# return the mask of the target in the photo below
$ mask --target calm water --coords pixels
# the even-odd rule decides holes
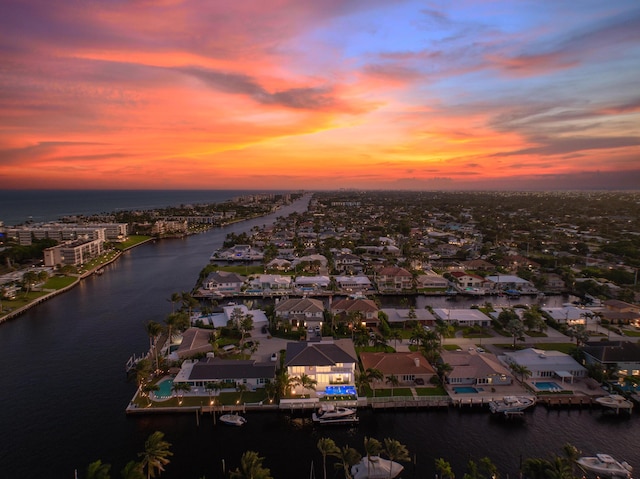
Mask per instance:
[[[640,426],[637,413],[627,420],[603,416],[599,410],[548,410],[540,405],[526,415],[525,423],[497,421],[486,412],[466,410],[407,412],[363,412],[357,429],[319,429],[312,426],[309,417],[295,417],[282,413],[248,413],[248,425],[239,429],[214,425],[206,415],[198,427],[192,414],[127,417],[123,412],[135,390],[135,385],[126,381],[123,365],[132,353],[141,353],[149,346],[144,324],[150,320],[162,321],[172,309],[168,299],[173,292],[190,290],[212,251],[220,246],[229,231],[238,233],[271,222],[276,215],[187,238],[144,245],[125,254],[118,262],[107,267],[104,275],[89,278],[71,291],[45,303],[13,321],[0,325],[2,388],[0,396],[0,479],[73,478],[77,468],[81,478],[88,463],[97,459],[112,464],[112,478],[120,477],[119,471],[143,449],[144,441],[155,429],[165,432],[175,454],[162,478],[188,479],[221,477],[222,464],[235,469],[244,450],[258,450],[277,479],[307,477],[312,460],[320,471],[321,458],[315,446],[319,437],[332,437],[340,446],[348,444],[361,450],[364,436],[395,438],[407,445],[417,462],[403,477],[434,477],[433,459],[442,456],[453,463],[456,474],[461,478],[467,459],[490,456],[504,474],[516,475],[521,455],[547,457],[568,441],[589,453],[610,452],[640,467]],[[287,215],[288,207],[277,215]]]
[[[36,222],[53,221],[67,215],[85,215],[127,210],[146,210],[184,204],[199,204],[223,202],[234,197],[257,192],[244,190],[4,190],[0,190],[0,220],[6,225],[16,225],[31,219]]]

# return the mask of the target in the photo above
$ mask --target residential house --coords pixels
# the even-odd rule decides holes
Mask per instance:
[[[254,291],[272,294],[286,294],[292,292],[292,280],[291,276],[271,274],[262,274],[254,278],[249,281],[249,287],[251,291]]]
[[[437,318],[450,324],[457,324],[461,326],[473,326],[488,327],[491,323],[491,318],[478,309],[458,309],[434,308],[433,312],[436,317]]]
[[[347,298],[332,303],[330,307],[331,313],[340,321],[349,322],[352,318],[356,318],[367,326],[378,326],[378,313],[379,309],[374,301],[367,299],[355,299]]]
[[[369,278],[365,275],[358,275],[356,276],[336,276],[335,281],[339,289],[346,292],[359,292],[368,291],[372,290],[373,286]]]
[[[485,294],[485,289],[493,283],[478,275],[461,271],[453,271],[449,273],[457,289],[464,293],[471,293]]]
[[[198,394],[206,393],[206,383],[219,383],[222,389],[229,388],[234,388],[238,385],[245,385],[249,391],[263,387],[267,383],[275,380],[276,364],[272,362],[266,363],[249,360],[227,360],[216,358],[208,358],[198,361],[187,360],[182,363],[180,371],[173,380],[174,383],[188,383],[192,388],[191,392]]]
[[[236,294],[240,293],[245,282],[246,278],[235,273],[223,271],[216,271],[209,274],[203,282],[202,288],[206,294],[215,294],[223,296]]]
[[[360,257],[351,253],[339,253],[334,256],[334,267],[338,272],[345,273],[360,273],[363,269],[363,265]]]
[[[464,261],[460,264],[467,270],[487,272],[496,270],[496,266],[488,261],[480,259],[473,259],[475,260]]]
[[[285,366],[289,377],[300,377],[303,373],[317,382],[315,391],[321,391],[330,385],[355,385],[355,379],[356,365],[358,360],[353,343],[350,339],[324,339],[318,342],[289,342],[287,346]]]
[[[640,314],[640,306],[622,301],[618,300],[612,300],[607,300],[603,302],[604,306],[608,311],[623,312],[629,312],[636,313]]]
[[[179,359],[187,358],[214,351],[211,342],[213,332],[209,329],[204,329],[193,327],[191,327],[182,333],[182,339],[175,353]]]
[[[562,307],[543,307],[542,311],[550,316],[554,320],[559,323],[565,323],[569,325],[581,324],[585,324],[587,315],[593,315],[592,310],[580,308],[570,305],[566,305]]]
[[[296,298],[280,301],[275,305],[275,311],[277,318],[281,319],[296,327],[315,326],[317,325],[321,327],[324,316],[324,306],[321,300],[307,298]]]
[[[551,292],[560,292],[565,290],[566,286],[564,281],[561,276],[555,273],[550,273],[543,275],[544,280],[546,284],[545,290]]]
[[[268,270],[285,271],[289,271],[291,268],[291,262],[285,259],[277,258],[270,261],[266,266]]]
[[[449,283],[447,279],[431,270],[427,270],[418,275],[416,279],[417,287],[420,290],[445,290],[449,287]]]
[[[390,383],[385,380],[394,375],[399,381],[399,385],[404,386],[424,385],[429,384],[436,373],[434,369],[422,354],[417,352],[402,352],[394,353],[372,352],[361,352],[360,358],[364,370],[373,369],[379,370],[383,375],[385,379],[378,381],[371,385],[374,388],[380,388],[391,387]]]
[[[430,311],[426,309],[419,309],[415,308],[411,309],[402,309],[384,308],[380,310],[387,316],[387,321],[392,325],[401,325],[404,327],[405,323],[412,321],[416,321],[424,326],[434,326],[436,319]]]
[[[499,386],[512,384],[513,380],[513,375],[509,371],[498,359],[495,355],[488,353],[478,353],[475,351],[443,351],[441,354],[442,361],[452,367],[451,371],[447,373],[445,379],[448,384],[455,385],[488,386]]]
[[[236,327],[243,317],[250,315],[255,329],[256,329],[268,324],[268,319],[263,311],[258,309],[249,310],[246,305],[229,305],[223,307],[222,313],[215,313],[208,315],[195,314],[192,318],[192,323],[197,324],[201,323],[218,328],[225,327],[231,323],[236,323]]]
[[[485,278],[486,281],[490,281],[491,283],[490,289],[495,291],[516,290],[525,293],[536,293],[537,291],[532,283],[515,275],[490,275]]]
[[[601,370],[606,371],[611,375],[623,378],[626,376],[640,376],[640,345],[630,341],[600,341],[598,342],[587,342],[582,349],[584,353],[585,361],[586,365],[597,365]]]
[[[294,283],[295,287],[299,292],[306,293],[311,293],[324,291],[328,289],[330,285],[331,281],[329,276],[297,276]]]
[[[563,382],[567,380],[572,383],[577,378],[583,378],[587,376],[587,369],[581,365],[569,355],[558,351],[550,350],[541,350],[532,348],[528,348],[523,350],[510,352],[506,352],[498,358],[508,367],[512,364],[526,367],[531,373],[529,377],[532,379],[559,379]]]
[[[413,277],[411,273],[404,268],[393,266],[385,267],[377,271],[375,280],[379,291],[381,292],[396,291],[402,291],[411,290],[413,287]]]

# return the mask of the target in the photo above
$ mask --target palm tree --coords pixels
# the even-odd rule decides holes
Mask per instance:
[[[86,473],[86,479],[110,479],[110,472],[111,464],[103,464],[101,460],[96,460],[88,465]]]
[[[129,461],[121,471],[121,475],[123,479],[144,479],[144,474],[141,463],[131,460],[133,461]]]
[[[563,450],[566,459],[569,463],[571,467],[571,472],[575,477],[575,466],[577,459],[581,456],[581,451],[576,448],[576,447],[569,443],[565,443],[563,446]]]
[[[214,401],[212,398],[212,392],[215,391],[219,391],[221,388],[220,383],[216,382],[207,382],[204,387],[209,393],[209,401],[210,405],[214,405]]]
[[[173,292],[169,300],[171,302],[172,306],[172,313],[176,312],[175,311],[175,304],[176,304],[181,301],[182,297],[182,294],[177,292]]]
[[[394,342],[394,349],[397,349],[397,340],[401,340],[402,338],[402,334],[396,329],[392,329],[389,335],[389,339],[392,339]]]
[[[162,326],[158,323],[154,321],[148,321],[145,327],[147,333],[149,337],[150,343],[150,351],[154,351],[155,363],[155,369],[157,372],[158,366],[158,354],[156,342],[158,337],[162,331]]]
[[[340,450],[332,439],[323,437],[318,440],[317,447],[322,455],[323,461],[323,475],[324,479],[327,479],[326,462],[326,457],[329,455],[336,455]]]
[[[136,381],[139,388],[150,379],[151,375],[151,364],[148,358],[143,358],[138,361],[135,366]]]
[[[367,458],[367,475],[370,475],[370,464],[374,456],[379,456],[383,450],[383,446],[381,442],[374,438],[370,438],[365,436],[364,441],[364,447]]]
[[[455,475],[453,471],[450,463],[442,458],[436,458],[435,461],[435,467],[439,477],[443,479],[455,479]]]
[[[142,458],[141,463],[141,469],[147,468],[147,479],[155,477],[156,472],[160,472],[164,471],[164,467],[170,462],[169,457],[174,454],[170,451],[171,444],[164,440],[164,433],[157,431],[149,436],[145,443],[145,450],[137,455]]]
[[[356,387],[359,393],[359,394],[363,394],[366,390],[366,387],[370,386],[370,382],[368,376],[363,372],[362,372],[356,375]]]
[[[551,466],[548,460],[539,458],[527,458],[523,463],[521,472],[529,479],[546,479],[547,471]]]
[[[148,383],[143,385],[142,384],[141,390],[143,394],[147,397],[148,404],[151,405],[151,402],[150,393],[154,391],[158,391],[160,387],[156,384]]]
[[[240,404],[242,400],[243,393],[248,390],[246,384],[238,383],[236,385],[236,391],[240,393],[237,402],[237,404]]]
[[[384,379],[384,375],[379,369],[373,368],[368,368],[365,372],[365,373],[370,384],[374,384],[378,381],[380,381]],[[371,389],[373,389],[374,396],[375,398],[375,387]]]
[[[443,321],[441,321],[436,323],[435,327],[435,331],[439,338],[440,345],[442,345],[443,339],[448,336],[452,334],[453,330],[454,329],[452,325]]]
[[[304,395],[305,389],[310,389],[315,391],[315,387],[317,384],[317,380],[312,378],[306,374],[303,373],[298,377],[295,378],[295,383],[293,383],[302,387]]]
[[[171,387],[172,391],[177,393],[178,394],[178,398],[180,405],[182,402],[182,393],[184,392],[188,392],[191,390],[191,386],[189,383],[183,382],[174,382]]]
[[[529,377],[531,376],[531,372],[529,368],[525,365],[521,365],[516,363],[510,363],[509,367],[514,374],[519,375],[520,375],[520,381],[523,382]]]
[[[359,452],[353,448],[352,448],[347,445],[339,449],[337,453],[333,454],[340,461],[334,466],[338,469],[342,469],[344,473],[345,479],[352,479],[350,472],[350,468],[361,460],[361,456]]]
[[[240,467],[231,472],[230,475],[231,479],[272,479],[270,469],[263,467],[262,461],[263,463],[264,458],[259,456],[257,452],[253,451],[245,451],[241,457],[240,463]]]
[[[391,388],[392,395],[393,397],[393,393],[394,387],[397,387],[400,383],[398,377],[392,374],[392,375],[387,376],[385,380],[386,383],[390,384]]]
[[[552,459],[549,463],[549,467],[546,471],[546,479],[573,479],[572,468],[568,461],[561,457],[556,455]]]
[[[515,351],[516,343],[517,339],[523,336],[524,332],[524,326],[522,322],[519,318],[515,318],[510,320],[504,327],[505,331],[509,333],[513,338],[513,342],[512,347]]]
[[[388,458],[391,462],[389,470],[389,478],[393,477],[393,461],[401,461],[406,462],[410,461],[410,456],[408,450],[405,445],[394,439],[388,438],[384,438],[384,448],[383,452]]]

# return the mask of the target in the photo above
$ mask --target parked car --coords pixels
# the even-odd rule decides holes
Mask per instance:
[[[277,352],[276,354],[275,352],[271,355],[270,360],[273,362],[277,361],[278,357]]]

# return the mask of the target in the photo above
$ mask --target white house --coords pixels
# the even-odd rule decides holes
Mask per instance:
[[[587,376],[587,369],[581,365],[569,355],[558,351],[550,350],[542,350],[531,348],[512,352],[506,352],[500,356],[500,360],[506,365],[515,364],[526,367],[531,373],[530,378],[535,379],[546,378],[544,379],[556,378],[573,382],[574,378],[582,378]]]
[[[434,308],[434,315],[441,320],[450,323],[456,323],[462,326],[480,326],[485,327],[490,326],[491,318],[478,309],[456,309]]]

